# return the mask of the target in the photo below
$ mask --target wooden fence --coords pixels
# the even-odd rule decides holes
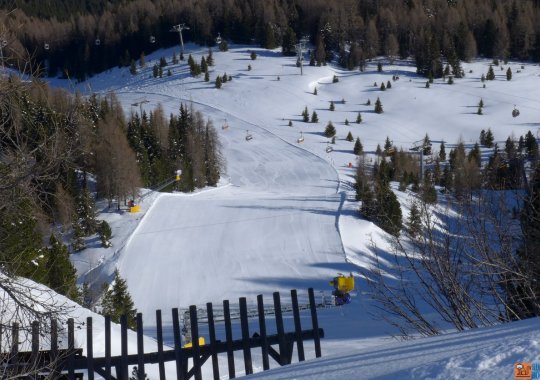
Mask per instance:
[[[199,345],[199,325],[196,305],[189,308],[189,317],[192,341],[192,347],[182,348],[180,323],[178,308],[172,309],[174,349],[164,350],[162,315],[160,310],[156,311],[157,352],[145,353],[143,341],[143,323],[142,314],[137,314],[137,354],[128,354],[128,334],[127,319],[124,315],[120,321],[121,356],[111,356],[111,317],[105,317],[105,357],[94,357],[93,322],[91,317],[87,318],[86,324],[87,346],[83,356],[83,350],[75,347],[75,328],[73,319],[68,320],[67,339],[67,348],[58,349],[57,321],[51,321],[50,340],[50,350],[39,352],[39,326],[37,322],[32,323],[31,352],[19,352],[19,325],[13,324],[11,333],[12,337],[9,348],[4,348],[0,342],[0,361],[5,373],[24,374],[27,379],[50,378],[62,378],[71,379],[82,378],[81,370],[87,371],[88,379],[93,380],[96,374],[108,379],[129,380],[129,366],[138,366],[138,379],[144,379],[145,365],[158,363],[159,379],[165,379],[165,363],[174,361],[176,365],[176,380],[186,380],[193,377],[197,380],[202,379],[201,367],[211,357],[213,379],[220,379],[218,354],[227,353],[228,378],[236,378],[234,351],[243,351],[244,374],[253,374],[252,349],[260,348],[263,370],[270,369],[270,358],[282,366],[292,362],[295,343],[299,362],[305,360],[304,341],[313,339],[315,348],[315,357],[321,357],[320,338],[324,337],[324,331],[318,327],[317,310],[313,289],[308,290],[312,329],[302,329],[296,289],[291,291],[292,310],[294,321],[294,331],[285,333],[280,295],[277,291],[273,296],[274,312],[277,334],[268,335],[265,314],[265,308],[262,295],[257,296],[258,322],[259,332],[249,332],[246,298],[239,298],[240,313],[241,339],[233,340],[229,301],[223,301],[224,326],[226,339],[222,341],[216,339],[216,325],[214,321],[212,303],[207,303],[206,307],[209,341],[203,345]],[[189,358],[193,364],[189,369]]]

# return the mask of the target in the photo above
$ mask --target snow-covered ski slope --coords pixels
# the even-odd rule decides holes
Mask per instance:
[[[279,51],[268,51],[254,47],[236,46],[226,52],[213,51],[215,63],[210,72],[211,81],[190,77],[186,63],[165,67],[163,78],[152,78],[152,67],[162,55],[170,61],[173,49],[147,55],[146,67],[133,77],[127,68],[110,70],[76,86],[81,90],[105,94],[114,90],[125,107],[126,113],[139,111],[139,106],[131,106],[146,98],[143,108],[148,112],[160,102],[167,113],[177,113],[181,102],[191,105],[213,121],[222,142],[227,168],[219,187],[188,194],[165,194],[143,203],[143,218],[135,229],[132,215],[124,226],[120,217],[113,225],[113,233],[127,238],[111,249],[94,248],[73,257],[82,280],[87,272],[95,283],[108,279],[116,266],[127,281],[137,308],[151,319],[156,309],[179,307],[246,296],[253,301],[256,294],[313,287],[317,290],[329,290],[328,281],[338,272],[358,272],[370,265],[375,252],[384,256],[389,251],[385,233],[371,223],[358,217],[352,184],[355,162],[352,152],[354,142],[344,141],[348,132],[361,139],[365,151],[371,152],[389,136],[397,146],[406,150],[428,133],[438,151],[438,142],[444,140],[448,150],[461,137],[469,147],[477,140],[481,130],[491,128],[500,144],[511,134],[519,136],[530,130],[536,134],[540,126],[539,66],[512,62],[501,69],[495,66],[496,80],[480,83],[480,75],[487,72],[489,60],[463,65],[467,76],[450,85],[439,79],[426,90],[424,78],[418,77],[411,62],[401,61],[383,67],[383,73],[377,72],[376,62],[370,62],[365,73],[344,71],[333,66],[305,67],[302,77],[293,57],[283,57]],[[358,279],[358,295],[349,306],[320,312],[321,324],[327,334],[322,347],[325,355],[352,347],[373,346],[395,331],[383,321],[372,319],[368,312],[374,311],[364,281]],[[337,128],[337,137],[331,153],[325,152],[330,140],[322,135],[329,120]],[[302,123],[300,114],[305,107],[318,113],[319,123]],[[206,48],[190,45],[187,50],[197,62],[209,52]],[[214,87],[215,77],[226,73],[234,78],[219,90]],[[379,116],[372,111],[377,96],[383,101],[384,113]],[[391,90],[379,91],[381,81],[393,83]],[[404,207],[410,195],[395,191]],[[482,116],[476,114],[480,98],[485,103]],[[522,113],[517,119],[510,115],[515,104]],[[506,81],[506,67],[512,67],[513,81]],[[253,62],[249,57],[250,50],[257,50],[258,58]],[[362,114],[363,123],[355,124],[358,112]],[[335,111],[329,111],[330,100],[335,103]],[[246,142],[247,131],[254,136]],[[335,74],[340,82],[331,83]],[[298,144],[302,132],[305,141]],[[227,122],[229,129],[220,128]],[[367,161],[375,157],[368,153]]]

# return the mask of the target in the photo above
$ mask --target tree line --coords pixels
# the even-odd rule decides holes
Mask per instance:
[[[433,335],[441,333],[446,325],[461,330],[540,315],[540,288],[535,280],[540,272],[539,252],[540,242],[540,170],[538,141],[530,131],[518,138],[508,136],[502,148],[496,143],[492,131],[481,130],[479,142],[467,146],[460,140],[448,153],[443,141],[436,152],[432,151],[431,142],[427,134],[420,149],[434,161],[421,176],[418,156],[396,148],[388,137],[383,148],[377,147],[378,162],[370,167],[360,151],[356,177],[356,195],[361,204],[360,211],[362,216],[374,222],[390,234],[391,259],[380,254],[376,255],[372,267],[366,271],[366,277],[380,308],[381,315],[399,328],[403,335],[416,334]],[[409,212],[404,215],[396,196],[390,188],[389,181],[399,182],[398,191],[409,190],[414,195],[408,206]],[[491,151],[489,160],[482,160],[480,145]],[[411,287],[409,281],[413,281],[419,286]]]
[[[44,3],[38,0],[1,0],[0,4],[1,36],[7,43],[4,54],[13,65],[28,52],[51,75],[60,75],[81,80],[96,73],[115,66],[128,66],[143,53],[179,44],[178,34],[169,32],[172,26],[181,23],[189,25],[190,29],[183,32],[184,40],[212,46],[218,33],[226,40],[239,43],[256,43],[266,48],[281,47],[284,54],[295,54],[294,44],[306,34],[314,47],[310,58],[315,63],[324,64],[337,56],[341,65],[350,69],[364,66],[366,60],[378,55],[391,57],[414,57],[420,74],[437,77],[442,75],[443,61],[449,62],[455,76],[460,74],[459,61],[468,60],[478,55],[502,59],[540,60],[540,27],[536,21],[540,15],[539,2],[532,0],[480,0],[472,2],[451,0],[347,0],[335,1],[313,0],[274,0],[264,1],[242,0],[128,0],[117,2],[98,0],[83,0],[70,2],[51,0]]]
[[[0,288],[14,276],[20,276],[36,280],[73,299],[80,300],[80,292],[76,285],[76,273],[69,259],[69,254],[85,248],[86,237],[98,234],[103,247],[110,246],[111,230],[106,222],[98,220],[95,204],[96,198],[107,199],[110,207],[120,208],[127,200],[136,199],[141,186],[154,187],[165,179],[173,178],[176,169],[180,169],[184,172],[179,184],[179,190],[188,191],[217,184],[223,167],[218,138],[211,122],[198,112],[180,104],[179,115],[170,114],[168,121],[160,105],[148,115],[131,115],[127,120],[118,99],[113,94],[102,97],[94,95],[87,98],[51,88],[41,80],[23,81],[15,76],[0,78],[0,257]]]

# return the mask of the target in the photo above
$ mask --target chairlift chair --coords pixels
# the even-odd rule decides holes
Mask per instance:
[[[100,37],[96,38],[95,43],[96,46],[100,46],[101,42],[99,38]]]
[[[216,44],[218,44],[219,45],[222,41],[222,39],[219,32],[218,35],[215,40]]]
[[[44,49],[47,50],[51,49],[50,48],[50,45],[47,43],[44,44]]]
[[[250,130],[246,131],[246,138],[245,136],[246,141],[250,141],[249,140],[253,139],[252,133],[251,135],[249,132],[249,131]]]
[[[329,153],[333,151],[333,147],[332,147],[329,145],[328,145],[325,150],[327,154],[328,153]]]
[[[304,141],[304,137],[302,132],[300,132],[300,137],[297,139],[297,143],[303,143]]]
[[[514,106],[514,108],[512,112],[512,115],[514,118],[520,115],[520,111]]]
[[[156,40],[155,36],[150,36],[149,41],[152,45],[153,44],[157,41]]]

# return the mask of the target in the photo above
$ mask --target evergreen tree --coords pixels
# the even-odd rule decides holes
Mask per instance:
[[[335,106],[333,101],[331,101],[330,104],[329,109],[330,111],[334,111],[335,110]]]
[[[512,72],[510,67],[509,66],[506,72],[506,77],[507,81],[510,81],[512,78]]]
[[[90,236],[96,232],[97,224],[95,211],[94,200],[88,189],[85,188],[81,190],[76,200],[77,202],[77,212],[81,227],[85,236]]]
[[[377,156],[381,156],[382,154],[382,150],[380,144],[377,144],[376,150],[375,152]]]
[[[318,123],[319,119],[318,121],[318,116],[316,112],[317,111],[313,111],[311,118],[311,123]]]
[[[386,89],[386,87],[384,83],[385,82],[381,82],[380,90],[383,91],[387,90]]]
[[[77,220],[73,225],[73,238],[71,244],[72,249],[75,253],[76,252],[80,251],[86,248],[86,243],[84,238],[85,236],[84,230],[79,220]]]
[[[336,130],[331,121],[330,120],[327,125],[324,132],[324,135],[329,138],[332,137],[334,137],[336,133]]]
[[[478,107],[477,114],[479,115],[483,115],[482,107]]]
[[[307,106],[306,106],[302,113],[303,121],[304,122],[309,122],[309,114]]]
[[[130,72],[132,75],[136,75],[137,73],[137,69],[135,61],[132,58],[130,65]]]
[[[485,135],[485,143],[484,145],[489,148],[492,148],[493,146],[494,141],[494,137],[492,132],[490,128],[489,127]]]
[[[59,241],[54,234],[52,234],[49,241],[49,247],[47,251],[47,258],[46,267],[47,275],[46,284],[55,291],[75,301],[79,301],[80,294],[76,285],[77,278],[75,269],[71,263],[67,247]]]
[[[177,57],[176,52],[173,52],[172,61],[173,64],[178,64],[179,62],[179,61]]]
[[[430,82],[428,81],[426,81],[425,88],[429,89],[430,87]]]
[[[208,50],[208,54],[206,60],[207,65],[210,66],[214,66],[214,62],[212,49],[210,47]]]
[[[389,138],[388,135],[385,141],[384,148],[385,153],[387,153],[387,154],[391,151],[392,147],[392,142]]]
[[[222,78],[218,75],[216,78],[215,82],[215,86],[218,90],[219,89],[222,87]]]
[[[387,82],[386,88],[389,89],[393,88],[392,87],[392,85],[389,79]]]
[[[363,154],[363,146],[359,138],[360,137],[357,137],[355,143],[353,150],[353,152],[355,155],[359,155]]]
[[[209,73],[208,69],[205,73],[204,80],[205,82],[209,82],[210,80]]]
[[[257,55],[255,51],[251,51],[250,56],[251,60],[256,60],[257,56]]]
[[[288,56],[294,56],[296,52],[295,51],[295,46],[297,42],[296,34],[292,28],[288,26],[282,36],[282,51],[283,55]]]
[[[439,153],[439,159],[442,161],[446,161],[446,155],[444,141],[442,141],[440,146]]]
[[[478,105],[479,108],[483,108],[484,107],[484,103],[482,98],[481,98]]]
[[[486,133],[484,129],[482,129],[480,133],[479,139],[480,143],[481,144],[485,146],[486,144]]]
[[[208,72],[208,65],[204,56],[202,56],[201,58],[200,69],[202,70],[200,71],[205,73]]]
[[[346,137],[346,141],[352,142],[354,139],[351,132],[349,131]]]
[[[317,95],[318,94],[317,89],[315,86],[313,93],[313,95]]]
[[[379,98],[377,98],[377,100],[375,104],[374,112],[378,114],[382,114],[383,112],[383,107],[381,102]]]
[[[371,105],[371,102],[369,98],[366,102],[367,107],[368,106]]]
[[[99,223],[98,227],[98,231],[97,231],[101,241],[102,247],[107,248],[111,246],[112,245],[110,241],[112,237],[112,231],[108,223],[104,220]]]
[[[349,124],[349,123],[348,119],[347,120],[346,118],[344,123],[347,127]]]
[[[360,112],[358,112],[356,120],[356,123],[359,124],[362,122],[362,117]]]
[[[421,214],[416,202],[413,202],[410,211],[406,226],[406,231],[411,238],[417,238],[421,234],[422,230]]]
[[[423,151],[423,155],[431,155],[432,151],[431,150],[431,141],[427,133],[426,134],[424,138],[422,147]]]
[[[524,142],[527,155],[530,160],[534,160],[538,158],[539,156],[539,150],[538,143],[535,137],[530,130],[529,130],[525,136],[525,140]]]
[[[383,71],[382,69],[382,65],[379,61],[377,64],[377,70],[378,72],[382,72]]]
[[[153,77],[156,78],[158,77],[159,73],[159,68],[157,64],[156,63],[153,67]]]
[[[493,71],[493,66],[491,65],[490,64],[487,75],[486,76],[486,80],[494,80],[495,78],[494,69]]]
[[[109,290],[106,291],[102,300],[102,314],[111,316],[111,320],[119,324],[121,315],[126,315],[127,317],[128,327],[132,329],[136,328],[136,317],[137,311],[134,307],[134,304],[128,290],[126,281],[120,277],[119,271],[115,269],[114,279],[113,283]]]
[[[402,227],[402,216],[401,207],[397,198],[390,188],[388,183],[379,181],[376,187],[375,197],[376,199],[375,203],[376,207],[373,220],[380,228],[393,235],[398,236]]]

